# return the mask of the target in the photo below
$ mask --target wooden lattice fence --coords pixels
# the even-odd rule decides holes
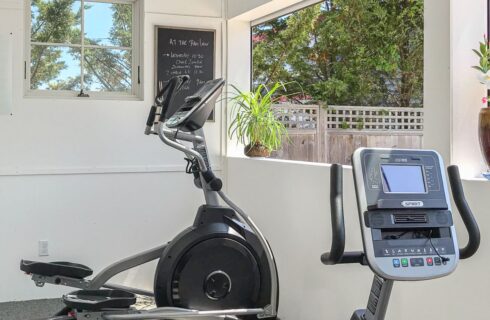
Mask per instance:
[[[350,157],[354,150],[360,147],[382,147],[421,148],[423,135],[423,108],[389,108],[367,107],[352,107],[336,106],[325,108],[315,105],[281,104],[274,106],[278,118],[288,128],[288,138],[284,141],[281,149],[273,154],[275,158],[303,161],[350,164]]]
[[[315,105],[296,105],[282,104],[276,107],[277,117],[285,126],[288,130],[288,140],[284,141],[281,149],[273,154],[273,157],[282,159],[304,161],[315,162],[319,162],[319,156],[320,146],[318,125],[320,122],[319,107]]]

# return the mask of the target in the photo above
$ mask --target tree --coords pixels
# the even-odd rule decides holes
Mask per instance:
[[[86,49],[84,53],[84,63],[89,72],[86,81],[89,85],[95,82],[102,87],[101,91],[128,91],[131,87],[131,78],[132,64],[131,51],[125,50],[101,49]],[[112,13],[113,25],[110,32],[110,41],[113,46],[124,47],[131,47],[132,43],[132,5],[114,3],[111,7]],[[100,45],[100,41],[86,39],[91,45]]]
[[[131,50],[120,50],[104,48],[100,40],[85,37],[84,43],[98,48],[82,48],[67,45],[64,52],[59,46],[39,45],[32,44],[31,57],[31,88],[37,89],[45,86],[52,90],[68,90],[93,89],[103,91],[127,91],[131,90],[132,62]],[[33,42],[64,44],[65,43],[80,44],[82,38],[80,27],[82,15],[81,10],[75,10],[77,1],[73,0],[31,0],[31,18],[32,22],[31,37]],[[118,47],[132,47],[132,6],[127,4],[112,3],[110,7],[113,23],[109,36],[110,45]],[[63,79],[59,79],[61,72],[67,68],[66,54],[76,61],[84,64],[83,89],[81,74]],[[89,10],[92,5],[86,3],[83,10]]]
[[[253,31],[253,77],[255,85],[262,83],[266,84],[278,81],[294,82],[315,99],[325,101],[329,104],[353,105],[394,106],[401,107],[422,106],[423,92],[423,0],[330,0],[255,27]]]
[[[74,14],[71,10],[74,0],[58,0],[54,1],[32,0],[31,5],[31,19],[32,23],[31,30],[31,41],[42,43],[69,43],[76,42],[76,26],[80,19],[80,14]],[[66,69],[66,63],[60,59],[63,52],[58,47],[42,45],[32,45],[31,56],[31,75],[30,80],[31,84],[31,88],[39,88],[43,83],[47,83],[57,77],[61,70]]]

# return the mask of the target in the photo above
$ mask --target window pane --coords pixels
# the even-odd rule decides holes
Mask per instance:
[[[85,1],[85,44],[126,47],[131,47],[132,41],[132,4],[109,3],[91,2]]]
[[[252,83],[255,88],[261,85],[271,88],[275,82],[285,83],[286,90],[278,90],[274,98],[281,103],[274,107],[278,118],[288,130],[289,136],[283,140],[282,148],[272,155],[281,159],[350,164],[353,151],[360,147],[395,147],[405,149],[422,147],[424,126],[423,96],[424,70],[424,0],[401,1],[397,0],[327,0],[252,27]]]
[[[31,42],[56,43],[68,43],[81,44],[81,1],[77,0],[31,0]]]
[[[119,50],[100,48],[88,48],[84,50],[84,67],[85,73],[84,78],[85,90],[90,91],[123,92],[131,93],[132,83],[132,67],[131,63],[132,59],[130,50]]]
[[[80,81],[81,74],[80,61],[80,49],[76,48],[38,45],[33,45],[31,51],[31,89],[44,90],[80,90],[81,86]]]

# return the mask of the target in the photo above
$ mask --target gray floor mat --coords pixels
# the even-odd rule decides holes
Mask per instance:
[[[26,320],[37,319],[51,316],[63,308],[63,304],[61,299],[44,299],[42,300],[35,300],[18,302],[14,302],[0,303],[0,320]]]

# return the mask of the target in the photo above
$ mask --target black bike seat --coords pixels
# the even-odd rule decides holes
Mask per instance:
[[[20,270],[21,270],[29,274],[34,274],[38,275],[51,277],[52,276],[61,276],[79,279],[82,279],[89,276],[93,274],[93,270],[86,266],[79,264],[72,263],[68,262],[49,262],[51,263],[25,260],[22,260],[20,264]]]
[[[136,296],[129,292],[121,290],[102,289],[100,290],[79,290],[63,295],[62,300],[67,307],[78,310],[89,311],[99,311],[105,309],[122,309],[127,308],[136,303]]]

